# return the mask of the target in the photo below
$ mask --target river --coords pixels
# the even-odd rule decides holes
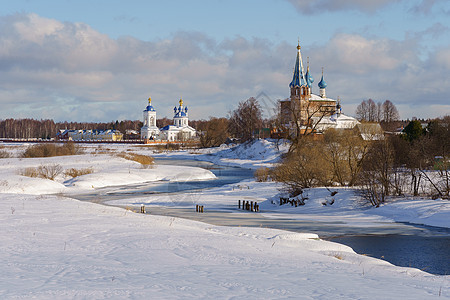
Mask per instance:
[[[148,210],[150,214],[178,217],[196,220],[216,225],[265,227],[300,232],[309,232],[318,234],[322,239],[338,242],[352,247],[357,253],[364,254],[383,259],[395,265],[421,269],[432,274],[443,275],[450,274],[450,229],[402,223],[388,223],[373,227],[358,227],[350,226],[337,222],[321,222],[297,220],[286,218],[266,218],[263,214],[242,212],[236,214],[236,209],[208,210],[208,213],[198,214],[192,209],[169,207],[152,207]],[[253,176],[253,171],[244,168],[219,166],[208,162],[191,160],[179,160],[164,158],[156,158],[156,164],[171,164],[201,167],[209,170],[217,176],[217,180],[148,184],[114,188],[114,192],[108,192],[108,189],[91,194],[70,196],[80,200],[106,203],[111,200],[137,197],[148,194],[161,194],[199,191],[229,184],[236,184]]]

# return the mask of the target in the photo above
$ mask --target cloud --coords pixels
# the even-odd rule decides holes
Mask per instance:
[[[450,13],[450,9],[448,5],[448,1],[446,0],[421,0],[419,3],[413,6],[409,9],[409,11],[415,14],[424,15],[430,15],[435,8],[436,7],[438,7],[436,10],[437,11],[441,13],[448,14]],[[444,7],[439,7],[442,3]]]
[[[114,21],[128,23],[134,23],[138,22],[138,18],[134,17],[125,14],[121,14],[119,15],[114,17]]]
[[[318,14],[329,11],[334,12],[334,11],[353,10],[361,11],[367,13],[372,13],[379,9],[389,5],[393,3],[399,2],[402,0],[367,0],[363,1],[359,0],[288,0],[297,10],[300,14]]]
[[[171,117],[171,109],[181,96],[189,106],[201,104],[203,111],[191,109],[191,116],[198,118],[213,115],[225,115],[236,103],[257,93],[259,89],[273,89],[279,75],[275,71],[282,55],[275,55],[268,42],[260,39],[248,40],[239,37],[218,43],[212,38],[198,32],[177,32],[169,39],[146,42],[128,36],[114,39],[98,32],[86,24],[65,22],[44,18],[34,14],[17,14],[0,18],[0,97],[4,108],[0,113],[0,118],[15,117],[52,117],[58,120],[108,120],[122,117],[132,119],[141,117],[141,111],[150,94],[161,116]],[[255,70],[265,70],[260,78],[254,76]]]
[[[413,41],[407,41],[399,42],[387,39],[369,39],[356,34],[336,34],[325,47],[320,46],[312,51],[318,54],[318,57],[329,61],[327,65],[332,70],[336,70],[344,68],[346,73],[365,74],[372,72],[386,72],[391,71],[399,67],[404,61],[408,61],[416,59],[415,55],[413,51],[415,45]]]
[[[286,0],[293,5],[300,14],[310,15],[315,14],[320,14],[326,12],[335,12],[352,10],[370,14],[393,4],[402,2],[408,11],[414,14],[429,15],[436,7],[440,7],[435,10],[445,14],[450,13],[447,0],[420,0],[416,1],[404,0],[363,0],[365,1],[357,0]]]
[[[147,97],[151,96],[159,117],[171,117],[173,108],[181,96],[190,108],[190,117],[197,119],[212,116],[224,116],[236,107],[238,102],[257,95],[263,90],[272,100],[289,97],[289,85],[296,54],[296,45],[283,42],[275,43],[259,38],[247,39],[239,36],[219,41],[200,32],[177,32],[170,38],[147,42],[128,36],[113,39],[98,32],[86,24],[65,22],[44,18],[34,14],[16,14],[0,18],[0,118],[18,117],[47,118],[72,121],[109,121],[119,119],[141,119]],[[417,107],[417,117],[423,112],[432,115],[432,107],[446,107],[450,94],[450,82],[446,79],[450,69],[449,46],[434,51],[425,60],[417,55],[420,36],[413,36],[400,41],[378,38],[368,38],[355,34],[337,34],[324,44],[302,47],[303,57],[310,56],[312,74],[319,82],[321,66],[325,67],[325,78],[328,84],[327,94],[334,98],[340,95],[346,113],[353,114],[354,108],[361,101],[370,97],[378,101],[390,100],[404,107]],[[434,112],[435,117],[441,114],[442,110]]]
[[[377,101],[391,100],[396,104],[405,108],[403,117],[407,118],[412,116],[425,117],[434,117],[450,113],[450,104],[448,106],[450,82],[446,75],[450,70],[450,46],[431,53],[425,60],[420,57],[420,47],[417,37],[400,41],[381,38],[366,38],[356,34],[337,34],[325,45],[304,49],[311,53],[311,65],[325,66],[325,74],[328,84],[328,95],[336,97],[340,95],[345,107],[346,103],[351,109],[345,112],[351,114],[358,103],[365,99],[371,98]],[[431,104],[435,107],[447,107],[447,111],[432,111]]]

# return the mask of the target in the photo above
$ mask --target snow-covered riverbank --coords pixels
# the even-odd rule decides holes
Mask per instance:
[[[324,299],[424,299],[450,296],[450,278],[446,276],[433,276],[415,269],[396,267],[383,261],[355,254],[349,247],[316,239],[316,235],[289,233],[272,229],[219,227],[182,219],[137,214],[126,210],[54,196],[43,196],[2,194],[0,204],[0,225],[2,229],[0,287],[0,298],[75,299],[148,298],[218,299],[243,298],[256,299],[267,298]]]
[[[91,154],[63,157],[28,159],[9,158],[0,160],[0,224],[2,240],[0,247],[1,270],[0,275],[0,299],[23,298],[53,299],[76,298],[205,298],[228,298],[363,299],[415,299],[450,298],[450,276],[434,276],[416,269],[397,267],[386,262],[354,253],[349,247],[320,240],[312,233],[292,233],[264,228],[238,228],[220,227],[177,218],[138,214],[124,209],[83,202],[51,194],[65,192],[80,193],[110,185],[121,185],[158,180],[209,180],[214,178],[209,171],[197,168],[165,165],[145,170],[137,163],[106,154],[95,154]],[[447,202],[431,200],[397,201],[386,205],[391,207],[373,209],[359,205],[353,190],[339,189],[333,205],[322,205],[332,197],[327,189],[315,189],[308,192],[309,200],[303,207],[280,206],[274,203],[279,189],[274,182],[260,183],[250,180],[235,186],[226,186],[196,193],[193,202],[219,208],[225,205],[236,205],[236,198],[258,201],[268,217],[284,215],[313,220],[334,220],[356,226],[370,226],[378,222],[391,222],[399,218],[431,222],[448,227],[450,211]],[[23,168],[58,163],[64,168],[92,168],[95,172],[70,180],[60,175],[56,181],[21,176],[17,173]],[[248,163],[243,155],[239,158],[227,157],[228,162],[238,165],[249,164],[258,158],[252,158]],[[150,154],[148,149],[122,145],[140,153]],[[141,201],[147,205],[153,205],[150,195]],[[265,164],[273,163],[275,158],[268,155]],[[164,199],[159,198],[159,205],[164,205]],[[192,155],[185,152],[177,155]]]
[[[332,197],[328,189],[324,188],[309,189],[304,195],[309,198],[305,206],[297,208],[286,206],[277,207],[271,203],[278,201],[279,186],[272,182],[266,183],[260,183],[253,181],[243,183],[249,190],[237,191],[231,186],[218,189],[195,195],[199,204],[211,206],[216,209],[221,206],[236,205],[236,199],[244,197],[254,201],[262,202],[261,208],[277,212],[270,215],[280,217],[285,216],[300,220],[308,220],[338,222],[351,226],[373,226],[378,223],[391,222],[406,222],[424,225],[450,228],[450,201],[439,199],[390,198],[386,203],[377,208],[364,204],[354,189],[340,188],[332,188],[337,194]],[[160,154],[171,157],[178,158],[206,160],[219,165],[234,166],[255,169],[265,166],[271,167],[280,160],[280,156],[288,151],[288,144],[267,140],[258,140],[253,143],[229,147],[223,146],[218,148],[198,150],[195,155],[188,151],[178,151]],[[152,197],[143,202],[151,205]],[[332,201],[334,205],[322,205]]]
[[[116,153],[130,151],[142,154],[180,159],[193,159],[210,161],[220,165],[237,166],[256,169],[261,166],[273,166],[287,150],[288,145],[281,143],[277,145],[275,141],[259,140],[251,144],[240,145],[236,147],[224,146],[218,148],[182,151],[159,152],[139,145],[86,145],[86,154],[67,157],[37,158],[32,159],[12,158],[0,160],[0,193],[48,194],[61,193],[65,194],[90,192],[102,187],[162,181],[166,182],[200,180],[210,180],[216,177],[208,170],[184,166],[156,165],[150,169],[145,169],[138,163],[115,156]],[[418,199],[404,198],[392,199],[377,209],[364,204],[353,189],[333,188],[338,193],[333,197],[326,188],[317,188],[308,190],[305,195],[309,198],[304,206],[296,208],[273,204],[278,202],[280,186],[272,182],[260,183],[251,180],[241,184],[247,189],[240,189],[230,186],[177,196],[178,199],[190,198],[189,201],[179,201],[190,206],[198,204],[217,209],[236,205],[236,199],[257,201],[263,210],[270,211],[266,216],[275,215],[280,218],[284,215],[299,220],[328,220],[332,222],[341,222],[348,225],[367,226],[382,222],[404,222],[450,228],[450,202],[442,199]],[[63,169],[78,168],[91,168],[94,173],[71,179],[60,174],[54,181],[27,177],[18,174],[26,168],[59,163]],[[169,195],[162,197],[150,196],[143,199],[125,199],[112,202],[116,205],[126,205],[141,203],[147,205],[174,205],[174,198]],[[8,150],[16,156],[28,145],[12,144]],[[334,205],[322,205],[332,201]]]
[[[144,168],[140,163],[122,158],[112,154],[89,154],[43,158],[11,158],[1,159],[0,170],[0,193],[50,194],[61,193],[77,193],[91,191],[97,188],[160,181],[215,180],[215,175],[206,169],[185,166],[155,165],[149,168]],[[58,164],[63,171],[53,180],[36,178],[19,175],[28,168],[37,168],[40,166],[53,166]],[[72,168],[79,169],[91,169],[93,173],[80,176],[72,179],[70,176],[65,176],[63,172]]]

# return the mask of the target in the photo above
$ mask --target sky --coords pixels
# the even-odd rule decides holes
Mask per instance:
[[[370,98],[376,102],[393,101],[403,119],[441,117],[450,113],[450,0],[229,0],[155,1],[133,0],[126,1],[112,0],[21,0],[9,1],[1,0],[0,24],[0,119],[15,118],[51,119],[59,121],[102,122],[142,119],[142,112],[150,96],[158,117],[173,117],[173,109],[181,98],[188,107],[191,119],[207,119],[211,117],[226,117],[240,102],[252,97],[258,98],[266,117],[273,117],[275,100],[287,98],[299,40],[304,62],[309,58],[311,72],[314,78],[313,93],[319,93],[317,85],[324,70],[328,98],[340,98],[344,114],[354,115],[357,104]]]

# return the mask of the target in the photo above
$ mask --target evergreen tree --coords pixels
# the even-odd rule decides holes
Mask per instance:
[[[420,121],[416,120],[412,120],[404,129],[403,132],[404,132],[404,136],[407,140],[412,141],[416,140],[421,137],[424,133],[424,129],[423,129],[421,124]]]

